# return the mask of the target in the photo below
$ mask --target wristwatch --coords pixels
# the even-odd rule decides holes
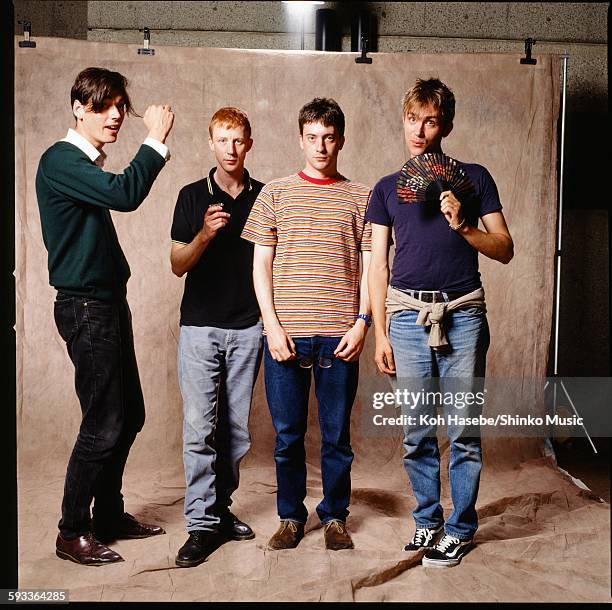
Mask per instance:
[[[371,316],[367,314],[363,313],[359,313],[361,314],[358,314],[357,319],[361,319],[365,321],[366,327],[369,327],[371,324]]]

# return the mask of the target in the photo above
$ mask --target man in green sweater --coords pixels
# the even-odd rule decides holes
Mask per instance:
[[[115,142],[126,114],[135,114],[127,92],[127,80],[119,73],[100,68],[87,68],[78,75],[71,91],[72,110],[77,123],[64,139],[52,145],[41,157],[36,178],[36,188],[44,242],[47,249],[50,284],[58,290],[54,310],[55,321],[75,368],[75,385],[82,412],[80,429],[67,468],[56,552],[59,557],[86,565],[99,565],[122,561],[122,557],[105,544],[120,538],[141,538],[165,533],[162,527],[140,523],[125,511],[121,492],[123,471],[131,445],[144,423],[145,411],[134,348],[130,311],[126,299],[126,286],[130,270],[117,238],[110,211],[135,211],[147,196],[154,181],[169,157],[165,140],[173,125],[174,116],[169,106],[149,106],[142,118],[150,133],[122,175],[102,171],[104,145]],[[93,520],[89,513],[93,499]]]

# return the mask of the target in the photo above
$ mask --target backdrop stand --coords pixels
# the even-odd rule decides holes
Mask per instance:
[[[554,358],[552,385],[552,411],[555,416],[561,395],[564,394],[575,415],[579,418],[579,414],[571,397],[562,379],[558,374],[559,335],[561,280],[562,248],[563,197],[564,160],[565,152],[565,133],[567,86],[567,68],[569,56],[566,50],[562,56],[563,62],[562,75],[561,122],[560,155],[557,226],[556,270],[555,281],[556,286],[555,293]],[[585,426],[581,424],[594,452],[598,453],[596,448]],[[548,379],[543,389],[546,391],[551,383]],[[547,439],[549,445],[548,449],[552,449],[551,437]]]

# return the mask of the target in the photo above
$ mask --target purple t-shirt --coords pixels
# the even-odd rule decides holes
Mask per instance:
[[[450,228],[438,205],[429,203],[400,204],[396,191],[396,183],[400,172],[396,172],[379,180],[371,194],[366,214],[366,221],[394,228],[396,249],[390,284],[399,289],[455,291],[470,291],[482,286],[478,269],[478,252],[461,235]],[[464,170],[475,186],[475,193],[468,199],[462,202],[463,214],[469,224],[476,227],[479,217],[502,209],[496,184],[487,169],[477,164],[459,163],[460,167]]]

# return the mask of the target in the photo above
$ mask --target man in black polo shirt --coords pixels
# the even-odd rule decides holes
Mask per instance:
[[[226,106],[214,113],[209,126],[209,144],[217,163],[207,177],[184,187],[179,194],[173,217],[171,261],[173,272],[180,277],[187,273],[181,306],[178,372],[184,407],[183,453],[186,482],[185,513],[189,538],[177,553],[176,564],[181,567],[197,566],[226,539],[241,540],[252,539],[255,535],[250,527],[236,518],[229,510],[232,494],[239,484],[239,463],[250,447],[248,421],[253,389],[261,362],[262,342],[262,325],[252,279],[253,245],[240,236],[253,204],[263,184],[252,179],[244,167],[245,158],[252,145],[250,122],[243,110]]]

